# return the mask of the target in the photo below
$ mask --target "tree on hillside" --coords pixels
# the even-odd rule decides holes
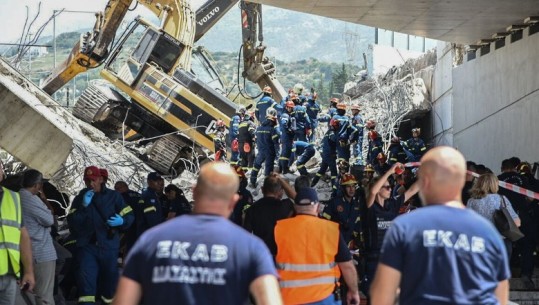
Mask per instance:
[[[333,84],[333,91],[331,91],[334,95],[338,95],[341,96],[344,90],[345,85],[348,80],[348,73],[345,64],[343,63],[340,70],[335,73],[334,73],[332,82]]]

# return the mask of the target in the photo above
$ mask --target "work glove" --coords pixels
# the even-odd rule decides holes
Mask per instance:
[[[93,197],[95,193],[93,190],[88,190],[84,195],[83,199],[83,203],[84,207],[86,207],[90,205]]]
[[[112,227],[116,227],[121,226],[124,222],[123,217],[118,214],[113,215],[115,216],[111,216],[107,222],[108,225]]]
[[[339,143],[341,147],[346,147],[349,143],[349,141],[347,140],[342,139],[338,141],[340,142]]]
[[[306,129],[306,136],[308,136],[308,137],[312,135],[312,130],[310,129]]]

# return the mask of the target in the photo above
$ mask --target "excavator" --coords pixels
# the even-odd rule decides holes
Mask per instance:
[[[55,69],[42,83],[42,89],[49,94],[53,94],[78,74],[102,66],[100,76],[109,83],[90,85],[80,97],[73,111],[74,115],[100,129],[110,137],[135,139],[149,144],[144,156],[146,163],[158,171],[168,174],[179,174],[207,151],[213,152],[213,129],[217,120],[223,120],[227,125],[238,107],[218,90],[222,84],[203,51],[193,46],[238,0],[210,0],[193,13],[189,1],[169,0],[109,0],[104,11],[97,14],[93,31],[82,35],[66,60]],[[244,78],[257,84],[262,88],[269,85],[272,89],[277,100],[285,97],[286,92],[275,76],[275,67],[264,54],[262,30],[261,5],[241,1],[244,70],[242,74]],[[117,40],[117,31],[132,4],[145,6],[159,18],[160,24],[154,24],[140,16],[131,22]],[[206,66],[209,76],[220,85],[209,85],[191,71],[193,62]]]

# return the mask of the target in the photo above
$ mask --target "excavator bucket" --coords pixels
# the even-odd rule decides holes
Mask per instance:
[[[30,81],[26,81],[24,77],[0,58],[0,147],[28,166],[40,171],[47,177],[52,176],[61,166],[65,162],[73,147],[73,139],[47,118],[48,107],[58,107],[59,105]]]

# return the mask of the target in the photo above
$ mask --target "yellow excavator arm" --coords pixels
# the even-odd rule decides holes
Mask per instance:
[[[53,94],[78,74],[99,66],[105,61],[108,55],[110,46],[114,39],[116,32],[133,2],[137,2],[146,7],[161,19],[161,27],[164,31],[184,44],[186,49],[177,61],[176,65],[185,69],[190,69],[191,51],[195,28],[194,14],[191,9],[189,1],[171,0],[110,0],[107,4],[104,11],[96,13],[96,22],[92,31],[81,35],[80,41],[75,45],[67,59],[53,70],[50,76],[45,79],[40,87],[49,94]]]

